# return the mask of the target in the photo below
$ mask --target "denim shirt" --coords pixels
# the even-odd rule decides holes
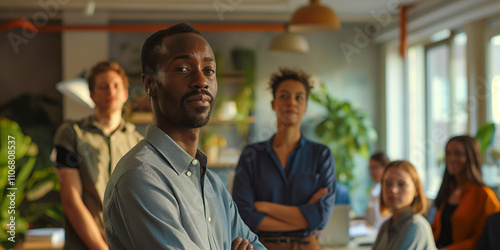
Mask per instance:
[[[241,219],[232,198],[217,174],[207,169],[207,158],[199,149],[194,159],[189,155],[172,140],[166,133],[154,126],[149,126],[144,139],[126,155],[121,160],[113,173],[106,189],[104,207],[104,221],[106,228],[106,235],[110,249],[231,249],[231,244],[233,240],[240,236],[254,245],[254,249],[265,249],[258,240],[257,236],[251,232]]]
[[[267,141],[247,146],[243,151],[236,169],[233,187],[233,198],[238,206],[240,214],[249,227],[260,236],[309,236],[316,230],[324,227],[328,221],[334,206],[335,198],[335,173],[334,158],[330,150],[324,145],[312,142],[302,136],[297,146],[288,157],[285,169],[279,159],[271,144],[273,138]],[[298,206],[309,225],[309,229],[287,232],[260,232],[257,228],[266,215],[256,210],[253,205],[255,201],[266,201],[285,205]],[[328,194],[322,197],[320,201],[314,204],[306,204],[312,196],[318,189],[328,187]]]

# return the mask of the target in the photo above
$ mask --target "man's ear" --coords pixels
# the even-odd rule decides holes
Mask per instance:
[[[271,103],[272,110],[276,111],[275,110],[274,103],[276,101],[272,100]]]
[[[125,89],[124,92],[125,100],[129,99],[128,98],[128,89]]]
[[[157,94],[158,84],[154,76],[149,74],[143,74],[141,75],[144,87],[144,89],[146,93],[149,97],[156,97]]]

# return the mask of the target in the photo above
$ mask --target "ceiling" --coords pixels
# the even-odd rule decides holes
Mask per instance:
[[[71,28],[80,30],[80,25],[89,25],[91,29],[95,29],[94,25],[142,25],[139,29],[159,29],[154,25],[161,25],[183,21],[199,25],[213,25],[217,30],[230,31],[236,28],[240,29],[246,25],[256,26],[248,30],[282,30],[296,9],[307,4],[310,0],[146,0],[142,1],[136,0],[0,0],[0,30],[11,29],[8,23],[25,18],[32,21],[41,30],[50,31],[45,19],[64,20],[63,25],[56,30]],[[465,24],[488,18],[497,18],[500,24],[500,0],[321,0],[322,4],[330,7],[337,13],[341,22],[367,26],[373,23],[377,23],[383,27],[375,39],[377,43],[393,41],[399,37],[399,24],[400,16],[397,7],[403,4],[412,6],[408,11],[407,27],[409,41],[416,40],[443,29],[462,29]],[[95,3],[95,12],[91,15],[85,15],[84,10],[89,2]],[[101,27],[107,29],[120,27]],[[391,14],[390,18],[383,15]]]
[[[90,0],[0,0],[0,18],[5,19],[12,19],[33,16],[37,13],[44,12],[54,19],[82,19],[89,20],[96,19],[119,20],[174,21],[249,22],[287,22],[294,10],[308,3],[308,0],[147,0],[143,1],[131,0],[92,0],[95,4],[95,12],[91,17],[83,14],[85,7]],[[372,13],[391,9],[398,4],[412,3],[441,2],[446,0],[323,0],[321,3],[335,10],[342,22],[362,22],[373,20]]]

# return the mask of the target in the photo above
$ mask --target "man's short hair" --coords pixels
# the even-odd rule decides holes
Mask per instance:
[[[176,34],[187,33],[193,33],[201,36],[201,33],[191,25],[184,23],[179,23],[168,28],[156,32],[149,37],[148,37],[143,46],[141,56],[142,68],[143,74],[156,74],[156,69],[158,62],[159,55],[165,53],[162,49],[162,43],[165,37],[171,36]]]
[[[95,83],[95,79],[98,74],[109,71],[113,71],[120,75],[122,79],[125,91],[126,90],[128,90],[129,85],[128,78],[124,70],[117,62],[113,61],[101,61],[92,67],[87,77],[87,80],[90,92],[94,90]]]
[[[280,67],[279,72],[272,75],[271,78],[269,85],[272,91],[273,97],[274,100],[276,96],[276,92],[279,86],[283,81],[288,80],[294,80],[298,81],[302,83],[306,91],[306,98],[307,100],[312,87],[310,76],[301,70],[295,69],[291,69],[284,67]]]

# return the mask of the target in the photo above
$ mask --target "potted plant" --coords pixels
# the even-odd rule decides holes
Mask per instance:
[[[368,157],[370,152],[370,142],[377,140],[377,134],[369,118],[361,112],[353,107],[349,102],[343,102],[330,96],[326,88],[325,84],[320,84],[319,91],[311,93],[311,99],[322,106],[326,111],[314,129],[316,135],[321,139],[323,144],[327,145],[331,150],[335,158],[336,172],[336,176],[338,181],[352,187],[351,182],[353,178],[354,158],[357,153],[364,157]]]
[[[29,136],[25,136],[16,122],[4,118],[0,118],[0,190],[2,193],[2,199],[0,203],[0,242],[2,247],[6,249],[12,248],[22,239],[22,235],[27,231],[29,224],[35,221],[43,215],[47,215],[57,221],[62,221],[62,208],[59,202],[39,202],[41,198],[51,191],[59,189],[58,185],[57,176],[54,169],[50,166],[50,162],[45,162],[38,159],[38,148]]]

